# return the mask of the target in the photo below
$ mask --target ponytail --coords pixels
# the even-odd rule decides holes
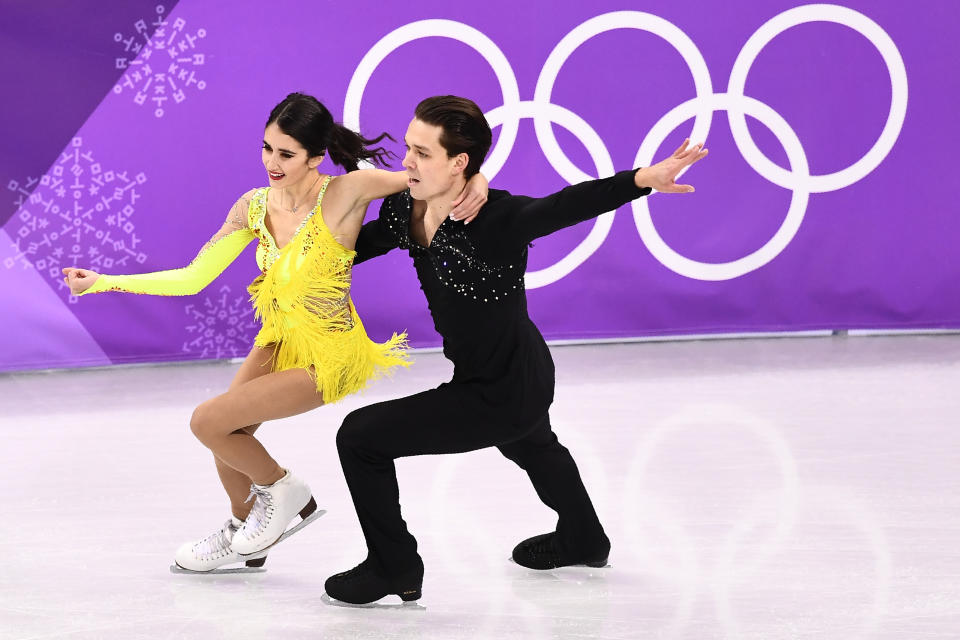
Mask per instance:
[[[314,97],[301,93],[291,93],[272,110],[265,126],[276,123],[283,132],[298,141],[307,152],[309,157],[322,156],[328,152],[332,161],[350,172],[358,169],[359,160],[370,161],[381,166],[389,166],[388,158],[397,156],[384,147],[370,147],[385,138],[396,142],[389,134],[383,133],[372,139],[368,139],[334,121],[328,109]]]
[[[389,166],[388,158],[397,156],[384,147],[371,147],[385,138],[395,142],[395,139],[385,132],[372,139],[368,139],[353,131],[339,124],[334,123],[327,148],[331,161],[350,172],[358,169],[358,164],[360,160],[370,161],[382,167]]]

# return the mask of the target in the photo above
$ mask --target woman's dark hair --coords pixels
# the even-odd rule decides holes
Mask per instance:
[[[468,99],[451,95],[429,97],[419,103],[415,111],[415,117],[428,124],[441,127],[442,132],[439,140],[450,158],[462,153],[467,153],[469,160],[463,176],[468,179],[477,173],[491,145],[492,139],[491,130],[482,112],[474,102]]]
[[[368,139],[334,121],[328,109],[314,97],[301,93],[291,93],[280,103],[274,107],[265,126],[276,123],[282,132],[298,141],[306,149],[309,158],[329,154],[331,161],[350,172],[358,169],[358,161],[369,160],[381,166],[389,166],[387,158],[397,156],[383,147],[370,147],[385,138],[396,141],[386,133],[372,139]]]

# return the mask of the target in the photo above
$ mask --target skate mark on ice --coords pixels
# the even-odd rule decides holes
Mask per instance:
[[[512,557],[508,557],[507,561],[513,565],[539,573],[542,572],[554,571],[568,569],[574,569],[574,570],[587,568],[594,569],[609,569],[613,567],[609,564],[605,560],[603,564],[597,563],[585,563],[570,565],[566,565],[549,569],[531,569],[518,564]]]
[[[421,605],[414,601],[395,603],[377,601],[375,602],[363,604],[353,604],[340,601],[331,597],[325,592],[321,596],[321,601],[325,604],[329,606],[348,608],[377,609],[397,610],[426,611],[426,607]],[[385,596],[380,600],[393,597],[397,596]]]
[[[264,566],[267,554],[266,549],[246,557],[245,566],[239,567],[231,567],[223,568],[219,567],[206,571],[202,571],[192,570],[182,567],[175,562],[170,568],[171,573],[180,574],[203,575],[244,574],[263,573],[267,570]]]

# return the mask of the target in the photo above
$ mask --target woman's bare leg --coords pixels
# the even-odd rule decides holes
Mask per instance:
[[[232,515],[241,521],[246,519],[252,506],[253,502],[246,502],[252,481],[248,476],[230,467],[221,461],[214,455],[217,473],[230,501]],[[243,429],[251,434],[256,430],[256,425]]]
[[[214,456],[217,472],[221,482],[230,500],[232,515],[240,520],[244,520],[252,507],[252,502],[246,502],[252,481],[248,476],[230,467]],[[273,347],[260,347],[254,346],[233,378],[228,390],[235,390],[244,383],[271,372],[270,361],[274,351]],[[243,430],[252,436],[260,424],[247,425]]]
[[[261,375],[233,387],[225,393],[201,404],[194,412],[191,422],[191,429],[198,439],[212,451],[219,462],[245,475],[249,480],[262,485],[272,484],[284,476],[284,471],[246,428],[273,419],[285,418],[305,412],[323,405],[322,395],[317,392],[315,381],[305,369],[294,369]]]

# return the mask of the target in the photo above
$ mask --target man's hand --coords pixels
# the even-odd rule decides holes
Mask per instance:
[[[703,148],[702,143],[688,147],[689,139],[685,139],[682,145],[669,157],[653,165],[637,170],[635,174],[635,183],[638,188],[649,187],[659,192],[672,193],[690,193],[696,191],[692,185],[684,184],[677,184],[673,182],[680,172],[707,155],[708,150]]]
[[[73,268],[63,268],[62,271],[65,275],[64,281],[69,287],[73,295],[78,295],[90,288],[99,277],[99,274],[90,270]]]

